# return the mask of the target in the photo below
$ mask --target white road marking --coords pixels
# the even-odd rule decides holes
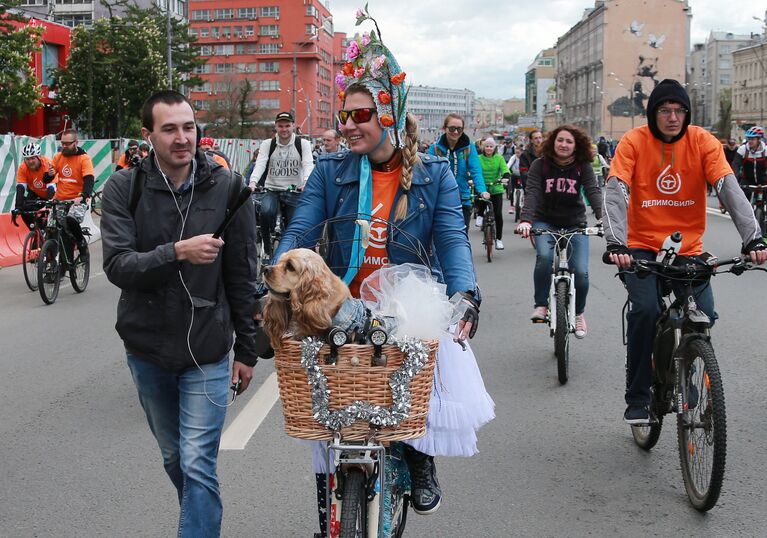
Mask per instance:
[[[279,398],[278,386],[276,373],[272,373],[265,381],[248,403],[224,431],[221,439],[220,450],[243,450],[260,425],[266,417]]]
[[[715,208],[707,207],[706,211],[710,214],[729,219],[731,220],[731,217],[727,214],[723,214],[720,210]]]

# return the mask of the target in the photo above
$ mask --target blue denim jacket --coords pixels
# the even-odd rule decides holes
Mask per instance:
[[[457,184],[446,159],[419,153],[421,162],[414,167],[411,188],[408,193],[408,209],[406,217],[391,232],[387,249],[390,264],[424,263],[411,249],[415,238],[422,244],[436,278],[447,285],[448,296],[459,291],[475,291],[476,281],[470,246],[464,226]],[[356,216],[358,209],[360,156],[347,151],[321,155],[299,199],[298,206],[274,256],[275,260],[288,249],[301,247],[313,248],[322,234],[322,223],[334,217]],[[328,255],[328,265],[338,275],[343,277],[349,264],[355,225],[353,218],[345,218],[331,224],[328,231],[331,245]],[[403,191],[399,188],[388,221],[393,221],[396,205]]]

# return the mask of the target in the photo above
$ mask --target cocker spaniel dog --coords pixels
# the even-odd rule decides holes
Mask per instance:
[[[265,331],[274,349],[281,349],[282,339],[289,330],[297,338],[314,335],[323,335],[333,324],[333,318],[346,300],[351,299],[350,291],[344,282],[329,269],[320,255],[309,249],[302,248],[289,251],[283,254],[276,265],[264,267],[264,283],[270,291],[263,313]]]

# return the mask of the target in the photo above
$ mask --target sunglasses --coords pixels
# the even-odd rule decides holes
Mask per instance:
[[[376,108],[359,108],[351,110],[340,110],[338,113],[338,117],[339,121],[342,125],[347,123],[349,116],[355,124],[365,123],[369,121],[376,112]]]
[[[452,133],[462,133],[464,129],[463,127],[453,126],[449,126],[446,130]]]

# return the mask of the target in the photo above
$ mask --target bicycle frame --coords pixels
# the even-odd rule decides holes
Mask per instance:
[[[567,250],[569,244],[569,240],[561,236],[556,239],[554,248],[555,252],[552,268],[552,279],[549,296],[549,318],[550,334],[552,338],[555,334],[557,325],[556,317],[557,317],[555,292],[557,283],[563,280],[567,282],[567,286],[568,294],[567,298],[568,312],[567,314],[568,332],[573,332],[575,324],[575,275],[570,271]]]

